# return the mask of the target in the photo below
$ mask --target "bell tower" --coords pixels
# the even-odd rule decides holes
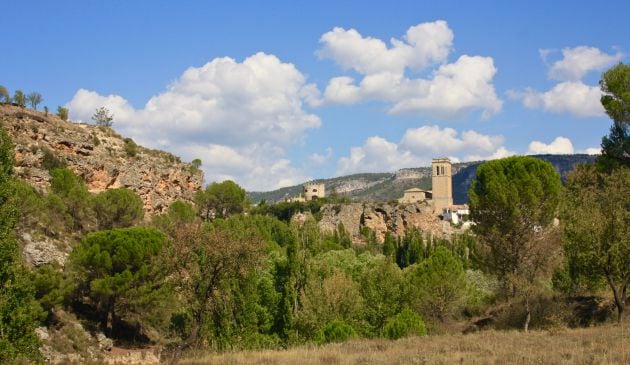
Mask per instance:
[[[452,182],[452,175],[451,162],[449,158],[434,158],[432,161],[432,197],[434,208],[434,213],[441,214],[444,208],[449,207],[453,205]]]

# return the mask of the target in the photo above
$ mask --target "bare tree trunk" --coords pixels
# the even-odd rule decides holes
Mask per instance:
[[[529,325],[531,318],[531,314],[529,302],[529,298],[527,297],[525,301],[526,311],[526,316],[524,326],[524,332],[528,332]]]
[[[612,277],[613,276],[606,272],[606,277],[607,281],[613,292],[615,305],[617,309],[618,313],[618,323],[621,323],[623,320],[625,309],[626,291],[629,279],[630,279],[630,275],[626,277],[622,284],[621,293],[615,284]]]

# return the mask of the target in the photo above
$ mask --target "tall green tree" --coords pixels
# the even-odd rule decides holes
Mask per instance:
[[[70,217],[75,229],[84,229],[88,228],[93,218],[91,206],[91,196],[83,179],[75,174],[70,170],[66,168],[57,168],[52,170],[51,175],[51,188],[52,192],[61,198],[67,209],[67,213]]]
[[[461,261],[457,258],[445,247],[438,247],[432,253],[428,259],[423,261],[413,268],[410,274],[410,280],[411,286],[409,294],[412,307],[427,316],[435,318],[440,321],[443,321],[453,314],[454,310],[462,305],[466,292],[466,283],[465,274]]]
[[[161,301],[169,299],[168,272],[154,263],[167,245],[167,237],[160,232],[149,228],[135,227],[95,232],[88,234],[72,252],[69,259],[69,265],[72,279],[76,284],[74,299],[90,306],[100,319],[100,325],[107,334],[116,334],[120,325],[124,323],[146,327],[151,320],[147,317],[156,309]]]
[[[237,283],[245,280],[260,268],[263,262],[265,245],[254,225],[240,224],[238,230],[231,226],[230,218],[224,225],[203,225],[198,222],[179,225],[172,234],[173,250],[170,263],[177,286],[177,291],[183,303],[184,316],[187,324],[182,332],[182,341],[174,353],[174,360],[178,359],[184,349],[194,346],[211,343],[220,348],[225,348],[214,342],[221,336],[221,330],[229,327],[234,318],[226,315],[225,308],[234,308],[234,288]]]
[[[143,200],[134,191],[124,188],[117,189],[109,189],[98,194],[93,200],[93,205],[97,220],[98,229],[103,230],[118,228],[123,228],[132,226],[140,222],[144,216]]]
[[[526,259],[531,253],[539,251],[539,245],[548,244],[540,238],[550,226],[557,212],[562,187],[559,175],[550,163],[531,157],[511,157],[485,162],[478,167],[476,177],[472,182],[469,194],[471,218],[477,224],[472,227],[479,238],[479,243],[476,258],[481,261],[483,267],[495,275],[501,280],[504,295],[509,296],[516,294],[516,289],[510,279],[517,279],[526,272],[528,263]]]
[[[26,97],[27,100],[31,107],[36,110],[38,105],[43,101],[43,98],[41,94],[37,92],[30,92]]]
[[[630,168],[620,167],[610,174],[599,173],[591,166],[579,166],[568,177],[562,212],[562,219],[565,236],[564,248],[569,265],[577,270],[578,274],[586,275],[592,278],[605,278],[612,292],[617,310],[619,323],[623,320],[627,301],[627,291],[630,280]]]
[[[17,90],[14,92],[13,101],[14,103],[23,108],[26,106],[26,102],[27,102],[26,96],[22,90]]]
[[[7,88],[2,85],[0,85],[0,98],[3,102],[8,103],[10,102],[10,95],[7,89]]]
[[[620,63],[603,74],[600,83],[603,94],[601,98],[601,102],[607,113],[613,121],[610,131],[610,134],[602,138],[602,154],[598,159],[597,163],[600,170],[609,172],[614,169],[620,166],[630,167],[630,65]]]
[[[69,114],[69,109],[61,106],[58,106],[57,111],[57,116],[61,119],[67,122]]]
[[[43,313],[39,305],[34,298],[34,289],[28,278],[28,274],[21,260],[20,247],[14,235],[13,229],[16,223],[18,210],[11,198],[13,194],[11,181],[14,156],[13,142],[4,130],[0,129],[0,363],[9,363],[26,359],[37,363],[42,360],[39,351],[39,341],[34,331]]]
[[[213,183],[207,186],[205,190],[198,191],[195,196],[195,202],[202,217],[206,220],[210,220],[214,218],[224,218],[229,216],[229,215],[242,212],[245,208],[246,198],[245,190],[237,184],[229,179],[220,183]]]

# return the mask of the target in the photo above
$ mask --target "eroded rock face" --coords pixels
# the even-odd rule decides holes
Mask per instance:
[[[203,177],[202,173],[187,163],[183,163],[176,157],[166,152],[148,149],[138,146],[136,156],[130,156],[125,149],[126,141],[110,129],[91,125],[66,122],[52,115],[46,116],[42,113],[7,105],[0,105],[0,124],[11,136],[16,146],[16,173],[40,189],[45,189],[50,184],[50,175],[45,167],[45,159],[50,163],[52,157],[68,165],[66,166],[85,180],[89,190],[96,193],[107,189],[124,187],[135,191],[142,198],[147,217],[164,212],[171,203],[177,200],[192,200],[194,193],[201,188]]]
[[[443,237],[451,234],[450,225],[447,230],[438,217],[432,213],[432,207],[426,203],[402,204],[396,205],[372,203],[353,203],[349,204],[327,204],[322,207],[322,218],[319,223],[320,229],[324,232],[333,232],[341,223],[350,235],[354,244],[361,244],[365,242],[361,234],[361,228],[366,227],[375,232],[377,240],[382,243],[387,232],[397,236],[403,236],[408,229],[415,228],[419,229],[425,233],[437,237]]]

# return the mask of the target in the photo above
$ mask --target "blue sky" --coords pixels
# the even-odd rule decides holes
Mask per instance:
[[[501,157],[513,154],[596,152],[603,135],[607,134],[610,122],[599,104],[598,80],[602,72],[616,63],[630,60],[629,2],[556,1],[552,2],[374,1],[251,1],[211,2],[121,1],[3,2],[0,20],[4,33],[0,55],[0,83],[10,90],[39,91],[51,110],[62,104],[69,107],[72,120],[89,122],[95,109],[104,105],[114,113],[114,129],[144,145],[169,150],[187,160],[201,158],[207,182],[233,179],[249,190],[266,190],[310,180],[359,172],[381,172],[427,165],[434,156],[448,156],[460,161]]]

